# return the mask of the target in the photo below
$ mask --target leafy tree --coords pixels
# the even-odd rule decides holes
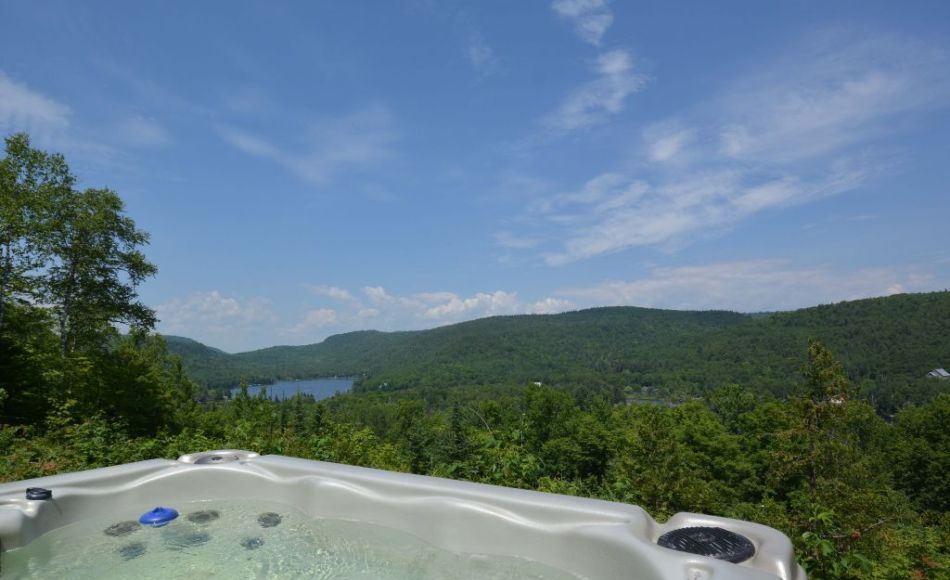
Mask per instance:
[[[105,189],[88,189],[82,192],[70,190],[58,197],[48,243],[49,253],[54,260],[47,270],[43,297],[51,304],[58,323],[61,355],[66,356],[82,344],[94,345],[97,338],[102,336],[104,328],[115,322],[149,330],[155,323],[155,313],[137,300],[136,287],[145,279],[155,274],[157,268],[147,261],[139,247],[148,242],[148,234],[137,229],[133,220],[124,215],[124,204],[115,192]]]
[[[53,199],[70,189],[74,180],[62,156],[43,152],[31,147],[29,137],[22,132],[5,138],[5,157],[0,160],[0,331],[3,327],[9,303],[16,298],[32,299],[37,297],[36,271],[45,264],[47,250],[44,246]]]
[[[907,409],[898,414],[897,429],[899,436],[894,455],[897,484],[923,509],[946,513],[950,510],[950,437],[950,394],[942,394],[929,403],[920,407]]]
[[[741,423],[740,419],[743,414],[750,412],[756,408],[758,402],[755,393],[736,384],[730,384],[714,390],[706,397],[707,404],[729,430],[734,433],[741,433]]]

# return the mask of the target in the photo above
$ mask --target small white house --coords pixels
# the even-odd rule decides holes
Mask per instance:
[[[949,372],[943,368],[938,368],[931,371],[927,375],[928,377],[946,379],[950,379],[950,372]]]

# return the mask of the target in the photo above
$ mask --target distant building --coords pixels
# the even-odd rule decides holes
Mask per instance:
[[[943,368],[938,368],[933,370],[927,374],[928,377],[944,379],[950,379],[950,372],[949,372]]]

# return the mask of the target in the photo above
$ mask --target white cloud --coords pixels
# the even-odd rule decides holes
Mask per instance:
[[[173,142],[169,133],[159,122],[152,118],[139,115],[135,115],[124,119],[119,122],[117,129],[117,136],[123,143],[134,146],[141,147],[164,146]]]
[[[892,268],[871,268],[851,270],[825,266],[800,267],[783,260],[754,260],[668,268],[656,268],[648,276],[632,281],[612,281],[589,287],[565,290],[557,292],[586,306],[623,305],[694,310],[721,309],[747,312],[785,310],[841,301],[906,292],[932,289],[932,275]]]
[[[60,130],[68,126],[71,112],[69,107],[59,102],[38,92],[0,72],[0,127],[4,130],[22,130],[39,133]]]
[[[491,316],[501,314],[513,314],[517,312],[519,307],[516,294],[502,291],[498,291],[491,293],[478,293],[471,297],[463,298],[454,295],[446,296],[446,302],[428,309],[422,314],[426,318],[439,320],[450,319],[457,319],[477,312],[479,316]]]
[[[556,0],[551,4],[552,8],[558,16],[566,20],[573,26],[575,31],[584,41],[596,46],[600,45],[603,36],[613,22],[613,15],[605,0]]]
[[[411,295],[407,300],[419,300],[428,304],[434,304],[459,299],[455,293],[444,291],[439,291],[437,292],[427,292]]]
[[[549,297],[528,305],[526,312],[533,314],[553,314],[567,311],[574,308],[573,302],[560,298]]]
[[[372,106],[338,119],[313,124],[303,139],[307,145],[300,151],[275,145],[265,139],[242,130],[225,126],[219,127],[219,133],[223,140],[247,154],[271,160],[288,169],[300,179],[315,185],[324,185],[339,173],[357,168],[375,165],[394,156],[393,146],[395,137],[391,115],[384,106]]]
[[[348,302],[356,299],[345,289],[333,286],[319,285],[321,286],[312,286],[311,289],[315,294],[327,297],[334,300]]]
[[[622,112],[627,98],[641,89],[646,83],[647,77],[634,71],[633,57],[627,50],[618,49],[599,55],[592,69],[597,78],[572,91],[556,110],[544,118],[542,122],[546,129],[553,133],[564,133],[589,127],[602,122],[610,116]]]
[[[462,295],[446,291],[421,292],[403,295],[391,293],[381,286],[371,286],[362,288],[362,296],[348,290],[332,287],[334,292],[327,292],[322,295],[332,300],[331,294],[349,296],[344,300],[336,300],[332,316],[326,307],[308,311],[303,317],[315,317],[310,321],[306,320],[292,328],[299,333],[332,324],[337,329],[357,329],[366,327],[367,320],[371,320],[373,328],[384,330],[418,329],[489,316],[557,312],[571,309],[574,305],[566,298],[546,297],[534,302],[523,302],[515,292],[500,290]]]
[[[227,296],[216,290],[208,292],[197,292],[183,298],[176,298],[155,308],[160,321],[158,327],[159,331],[166,334],[181,335],[227,349],[239,347],[253,335],[260,325],[274,322],[276,318],[267,299],[258,297],[247,299],[243,299]]]
[[[389,295],[383,287],[379,286],[375,287],[364,287],[364,293],[373,304],[380,305],[389,303],[395,300],[395,298]]]
[[[334,309],[324,308],[310,310],[304,313],[301,321],[290,328],[290,332],[296,334],[306,333],[319,328],[335,324],[337,321],[337,314]]]

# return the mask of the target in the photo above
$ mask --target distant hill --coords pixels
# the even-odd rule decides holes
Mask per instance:
[[[182,356],[186,356],[191,360],[195,360],[203,358],[212,359],[228,358],[231,355],[219,349],[205,345],[195,340],[189,338],[170,335],[164,335],[163,337],[171,350]]]
[[[626,307],[597,308],[560,314],[492,317],[423,331],[397,332],[360,331],[333,336],[320,343],[306,346],[283,346],[230,355],[188,339],[168,337],[170,350],[181,355],[189,375],[207,388],[235,385],[242,377],[252,382],[331,375],[359,375],[362,388],[502,384],[538,381],[554,384],[654,387],[661,390],[696,393],[726,383],[737,383],[782,395],[797,381],[809,338],[820,339],[833,349],[854,381],[873,386],[890,385],[891,389],[910,388],[932,368],[950,365],[950,291],[869,299],[763,315],[718,311],[681,311]]]
[[[187,372],[200,384],[214,387],[232,385],[242,378],[254,382],[325,375],[383,376],[393,373],[409,374],[403,382],[414,384],[435,369],[443,369],[447,384],[469,382],[522,381],[549,374],[554,369],[563,367],[562,372],[585,366],[584,360],[598,358],[612,344],[645,345],[674,338],[709,333],[745,320],[746,315],[722,311],[689,312],[628,307],[611,307],[558,314],[491,317],[428,330],[396,332],[360,331],[331,336],[321,343],[303,346],[281,346],[230,355],[182,337],[166,337],[171,351],[182,356]]]

